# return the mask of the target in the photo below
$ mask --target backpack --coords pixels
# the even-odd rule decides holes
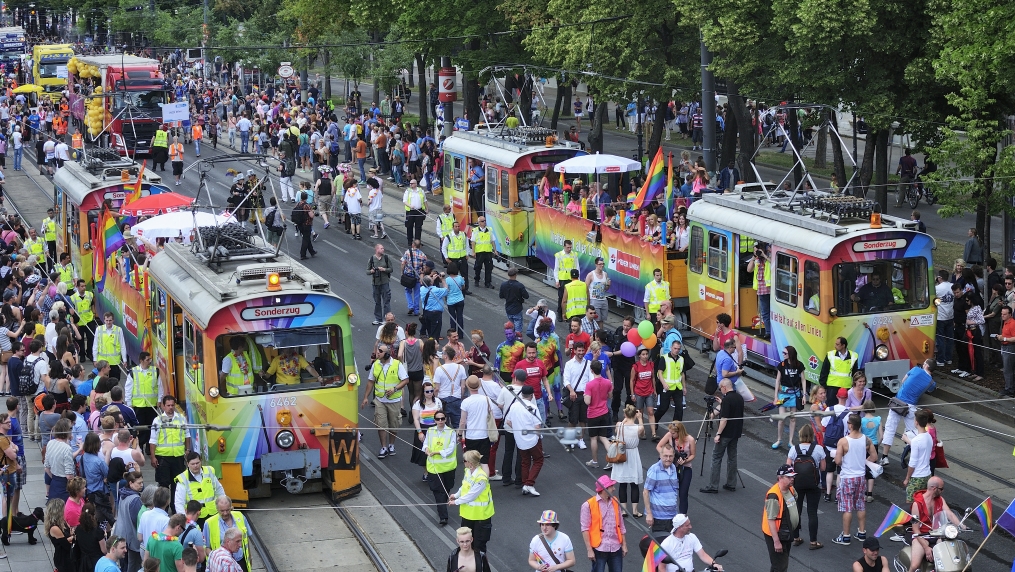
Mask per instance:
[[[294,224],[302,226],[302,225],[306,224],[306,210],[298,206],[292,210],[290,218]]]
[[[35,366],[41,358],[40,356],[30,363],[27,360],[22,363],[22,367],[18,379],[20,393],[24,396],[32,396],[38,388],[38,384],[35,379],[34,370]]]
[[[811,455],[816,447],[816,443],[811,443],[809,448],[806,452],[802,451],[799,444],[795,445],[797,456],[794,462],[793,469],[796,474],[794,481],[794,487],[798,490],[814,490],[820,487],[818,464],[815,461]]]
[[[338,154],[340,151],[340,147],[337,141],[332,141],[330,144],[329,150],[331,154]]]
[[[842,423],[842,421],[851,411],[847,409],[840,414],[833,417],[825,428],[824,434],[825,444],[826,447],[835,447],[840,439],[845,436],[845,429]]]

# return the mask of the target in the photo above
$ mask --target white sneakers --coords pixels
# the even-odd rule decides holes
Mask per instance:
[[[583,450],[588,448],[583,438],[578,440],[578,448]]]
[[[540,493],[532,486],[527,485],[522,487],[523,495],[540,496]]]
[[[498,473],[494,475],[490,476],[488,480],[491,481],[501,481],[504,479],[503,478],[502,474]]]

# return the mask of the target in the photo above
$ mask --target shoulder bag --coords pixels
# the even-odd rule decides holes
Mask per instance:
[[[569,409],[573,406],[575,402],[570,398],[570,392],[563,392],[562,399],[562,403],[565,407]],[[586,361],[576,383],[580,383],[580,381],[584,375],[587,369],[590,362]],[[572,388],[576,394],[577,392],[577,388]],[[566,362],[565,365],[566,368]]]
[[[909,404],[903,402],[896,397],[891,397],[889,403],[889,409],[896,414],[902,417],[908,416],[909,412]]]
[[[496,443],[499,439],[499,429],[496,424],[496,420],[492,411],[491,399],[487,396],[484,395],[487,400],[488,415],[486,424],[488,437],[491,443]]]
[[[621,430],[623,424],[621,421],[615,428],[614,435],[610,440],[606,448],[606,459],[608,463],[624,463],[627,461],[626,446]]]
[[[410,255],[410,261],[409,268],[412,273],[407,273],[403,272],[400,278],[400,284],[405,288],[414,288],[418,282],[418,277],[416,273],[414,261],[414,256],[410,247],[409,253]]]

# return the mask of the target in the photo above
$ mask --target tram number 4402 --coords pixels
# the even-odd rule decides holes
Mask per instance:
[[[270,407],[291,407],[296,406],[297,402],[297,398],[293,396],[292,397],[288,397],[270,398],[268,405]]]

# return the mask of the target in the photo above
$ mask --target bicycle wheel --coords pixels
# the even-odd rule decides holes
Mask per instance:
[[[920,194],[917,188],[912,184],[910,184],[907,191],[907,201],[909,206],[914,209],[917,207],[920,198]]]

